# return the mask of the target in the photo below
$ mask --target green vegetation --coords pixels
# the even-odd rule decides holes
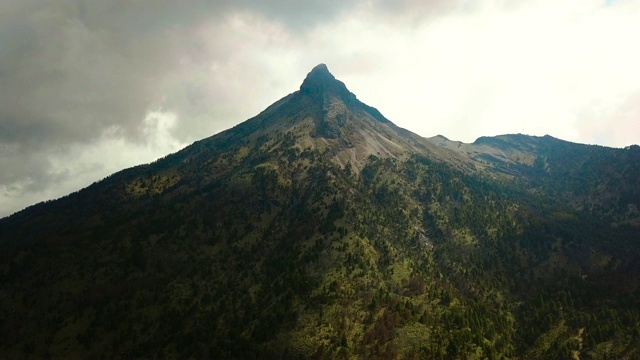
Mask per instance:
[[[479,173],[431,145],[415,143],[417,137],[394,128],[378,111],[359,102],[337,83],[340,97],[324,95],[308,85],[302,90],[277,102],[256,118],[153,163],[126,170],[64,198],[35,206],[0,221],[0,355],[4,358],[114,358],[192,358],[541,359],[583,359],[640,358],[640,229],[635,222],[639,196],[638,149],[609,149],[566,143],[546,138],[482,139],[502,150],[527,146],[529,162],[495,166]],[[332,123],[315,131],[328,116]]]
[[[299,151],[286,134],[288,145],[262,155],[259,140],[239,171],[227,171],[219,159],[207,185],[197,183],[209,169],[187,167],[172,175],[148,175],[141,169],[132,180],[110,191],[137,200],[94,203],[89,195],[86,212],[67,208],[66,202],[81,201],[82,192],[48,205],[53,209],[20,228],[3,232],[3,246],[13,245],[11,251],[3,252],[2,287],[3,353],[11,356],[34,355],[160,357],[184,356],[249,357],[476,358],[598,358],[636,356],[639,326],[638,293],[625,291],[623,283],[609,282],[626,263],[608,243],[614,237],[620,245],[633,240],[628,233],[602,225],[591,225],[592,218],[516,188],[510,188],[451,169],[448,165],[417,156],[404,161],[371,156],[359,175],[350,173],[328,161],[316,151]],[[56,226],[54,237],[39,236],[38,228]],[[71,212],[74,223],[59,221]]]

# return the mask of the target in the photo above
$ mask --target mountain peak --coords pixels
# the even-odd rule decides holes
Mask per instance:
[[[307,75],[300,87],[301,92],[315,97],[319,95],[322,96],[330,94],[339,97],[345,101],[355,100],[356,96],[348,90],[344,83],[336,79],[329,71],[325,64],[321,63],[313,68]]]
[[[326,64],[322,63],[320,63],[313,68],[310,73],[318,72],[325,73],[331,75]]]

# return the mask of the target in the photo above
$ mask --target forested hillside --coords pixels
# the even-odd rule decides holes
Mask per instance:
[[[640,358],[640,299],[639,148],[615,149],[569,143],[557,139],[513,135],[480,139],[474,144],[459,145],[444,139],[425,139],[395,126],[378,111],[362,103],[321,65],[312,70],[300,88],[246,122],[150,164],[125,170],[59,200],[35,205],[0,221],[0,356],[10,358],[122,357],[129,358],[249,358],[596,359]]]

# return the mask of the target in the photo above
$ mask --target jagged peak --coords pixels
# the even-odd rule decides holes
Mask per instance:
[[[331,94],[339,97],[346,101],[356,100],[355,95],[350,92],[344,83],[334,77],[330,72],[325,64],[321,63],[313,68],[307,75],[300,87],[300,91],[303,93],[308,94],[313,96]]]
[[[307,75],[301,86],[301,89],[306,85],[322,80],[329,82],[332,81],[336,81],[336,79],[331,73],[328,69],[327,64],[322,63],[315,66]]]
[[[332,76],[328,69],[327,65],[323,63],[320,63],[313,68],[310,73],[318,72],[325,73],[326,73]]]

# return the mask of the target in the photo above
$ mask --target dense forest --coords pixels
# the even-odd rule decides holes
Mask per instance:
[[[322,68],[312,71],[299,92],[289,95],[255,118],[150,164],[124,170],[69,196],[29,208],[0,221],[0,355],[7,358],[112,357],[139,358],[191,358],[542,359],[640,359],[640,297],[639,148],[612,149],[520,135],[478,139],[475,150],[485,146],[506,155],[501,161],[487,152],[466,156],[397,129],[376,110],[359,102],[343,85]]]

